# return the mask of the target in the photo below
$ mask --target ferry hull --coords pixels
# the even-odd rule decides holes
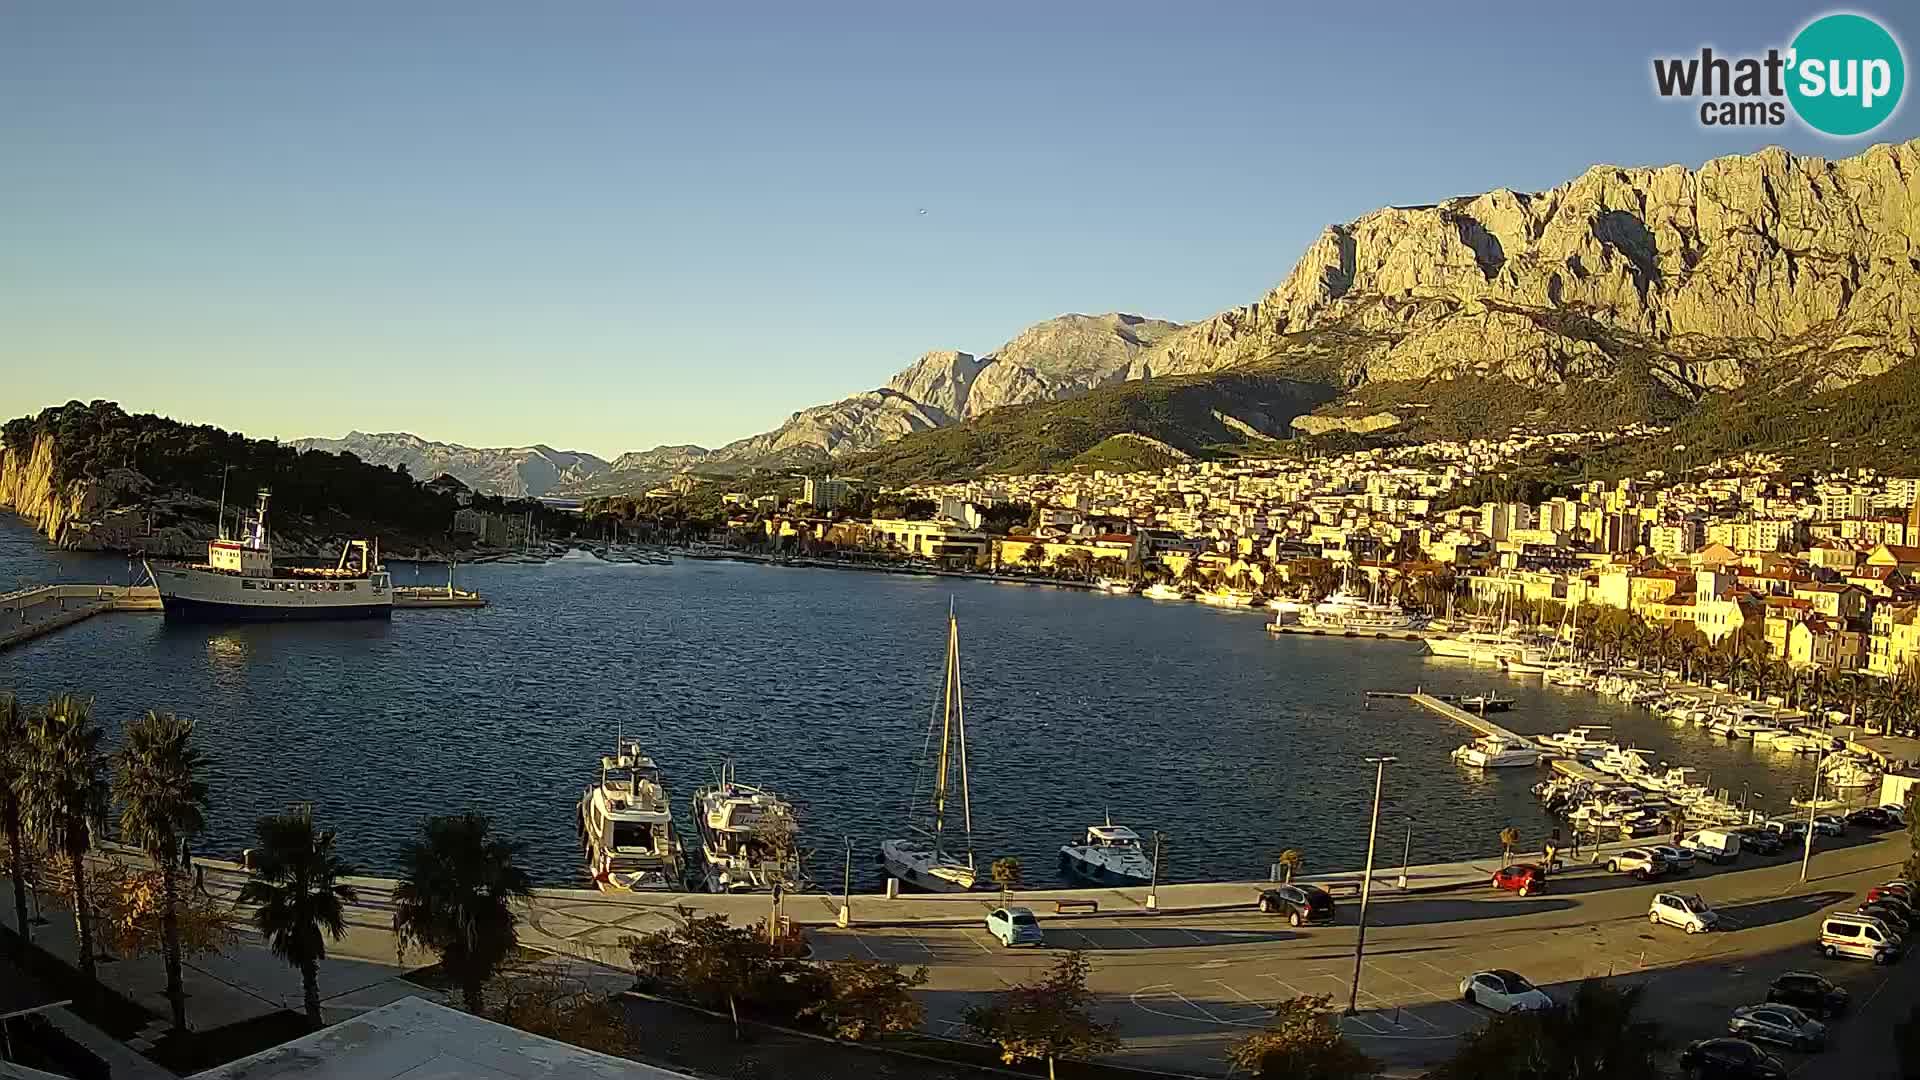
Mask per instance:
[[[272,622],[391,618],[391,603],[374,603],[354,605],[304,606],[278,606],[239,604],[197,599],[161,593],[164,616],[168,621],[205,623],[228,622]]]
[[[1078,879],[1095,884],[1118,886],[1130,886],[1147,885],[1151,883],[1151,873],[1137,875],[1124,872],[1086,858],[1069,847],[1062,849],[1060,859],[1063,869]]]

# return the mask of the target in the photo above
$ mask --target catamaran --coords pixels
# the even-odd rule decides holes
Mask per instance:
[[[965,726],[957,622],[950,607],[942,705],[938,711],[940,743],[930,798],[923,816],[919,803],[917,782],[913,804],[908,808],[913,837],[881,841],[881,855],[887,874],[903,882],[931,892],[964,892],[974,889],[977,877],[971,839],[970,795],[968,785]],[[956,772],[960,803],[963,844],[955,851],[947,834]],[[931,721],[927,741],[930,749],[932,738]]]

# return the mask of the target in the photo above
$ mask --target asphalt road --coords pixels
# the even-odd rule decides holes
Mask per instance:
[[[1829,1048],[1819,1055],[1779,1054],[1801,1077],[1894,1078],[1890,1027],[1911,1005],[1920,976],[1920,955],[1888,968],[1819,956],[1814,945],[1822,912],[1860,903],[1867,888],[1895,874],[1908,851],[1903,834],[1855,835],[1817,852],[1804,886],[1797,856],[1743,857],[1738,863],[1644,884],[1597,868],[1561,874],[1550,891],[1525,898],[1488,889],[1378,899],[1372,904],[1356,1014],[1340,1021],[1347,1036],[1399,1073],[1410,1073],[1448,1057],[1457,1038],[1482,1024],[1487,1014],[1460,1001],[1458,982],[1471,972],[1500,966],[1518,971],[1559,998],[1589,975],[1647,984],[1647,1013],[1663,1021],[1676,1044],[1722,1033],[1731,1008],[1763,1000],[1770,979],[1787,970],[1818,971],[1851,988],[1855,1009],[1837,1024]],[[956,1031],[964,1004],[1047,969],[1060,949],[1084,949],[1095,963],[1090,984],[1124,1039],[1121,1063],[1215,1076],[1227,1072],[1226,1045],[1266,1022],[1273,1001],[1303,994],[1327,994],[1344,1007],[1353,980],[1357,903],[1343,902],[1335,926],[1298,929],[1256,912],[1113,917],[1052,918],[1050,905],[1036,907],[1048,939],[1044,948],[1007,950],[980,927],[867,927],[811,931],[818,957],[873,957],[931,969],[925,996],[932,1030]],[[1698,893],[1722,913],[1724,929],[1700,936],[1648,923],[1651,895],[1669,889]]]

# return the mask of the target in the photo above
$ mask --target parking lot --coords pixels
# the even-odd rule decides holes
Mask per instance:
[[[1896,871],[1907,850],[1898,833],[1817,853],[1810,882],[1800,884],[1798,859],[1747,857],[1734,866],[1646,884],[1597,870],[1557,877],[1548,892],[1523,898],[1487,890],[1377,899],[1372,908],[1355,1015],[1341,1019],[1343,1030],[1369,1053],[1404,1071],[1444,1059],[1460,1036],[1485,1022],[1485,1012],[1460,1001],[1459,981],[1476,970],[1510,967],[1560,997],[1586,976],[1608,976],[1648,984],[1648,1009],[1681,1041],[1723,1033],[1729,1009],[1762,1000],[1773,976],[1788,970],[1818,970],[1853,988],[1856,1014],[1837,1026],[1832,1045],[1804,1075],[1846,1075],[1853,1080],[1894,1074],[1886,1030],[1906,992],[1881,995],[1889,980],[1907,980],[1908,964],[1885,969],[1854,961],[1826,961],[1813,948],[1820,913],[1859,902],[1866,889]],[[860,956],[929,967],[929,1024],[936,1030],[957,1031],[964,1004],[1047,969],[1058,949],[1084,949],[1095,962],[1091,981],[1105,1015],[1119,1024],[1127,1063],[1178,1071],[1224,1074],[1226,1044],[1265,1022],[1276,999],[1325,994],[1344,1007],[1354,974],[1355,904],[1343,901],[1337,926],[1299,929],[1255,912],[1064,918],[1038,906],[1048,945],[1039,949],[1005,950],[980,926],[921,926],[815,930],[812,936],[821,957]],[[1647,921],[1649,899],[1662,889],[1701,893],[1721,914],[1723,929],[1695,936]],[[1790,1065],[1811,1060],[1782,1053]]]

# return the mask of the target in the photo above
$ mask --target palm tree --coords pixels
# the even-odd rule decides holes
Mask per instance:
[[[89,984],[97,983],[91,903],[87,891],[87,857],[95,823],[104,817],[106,806],[105,758],[100,749],[102,730],[91,719],[91,701],[67,693],[53,696],[44,708],[33,711],[26,720],[27,748],[22,767],[14,780],[14,790],[22,805],[25,828],[68,856],[73,882],[73,905],[78,936],[80,972]]]
[[[272,952],[302,973],[307,1018],[317,1027],[321,1021],[316,965],[326,956],[326,935],[337,941],[346,934],[345,906],[359,900],[355,888],[338,880],[355,872],[333,853],[333,832],[316,830],[309,810],[262,817],[255,826],[259,842],[254,873],[243,885],[239,895],[240,903],[257,905],[253,922],[268,939]]]
[[[488,816],[470,811],[461,815],[432,817],[424,825],[424,839],[409,843],[402,859],[408,869],[393,894],[396,907],[393,926],[403,948],[420,943],[439,953],[444,970],[461,986],[464,1006],[475,1015],[482,1014],[482,986],[518,946],[514,902],[530,899],[530,878],[514,861],[524,845],[491,836]]]
[[[206,759],[191,743],[194,722],[151,710],[127,727],[125,744],[116,757],[115,790],[122,803],[120,823],[123,836],[144,850],[160,870],[163,896],[162,927],[168,995],[172,1005],[174,1030],[186,1030],[185,995],[182,981],[178,911],[180,850],[183,844],[204,829],[209,788],[201,778]]]
[[[1499,839],[1503,849],[1503,865],[1510,865],[1512,861],[1512,851],[1520,843],[1521,835],[1518,829],[1512,826],[1507,826],[1499,833]]]
[[[25,720],[14,694],[0,695],[0,826],[4,826],[16,911],[16,924],[23,945],[31,939],[31,926],[28,913],[26,878],[27,860],[23,824],[23,803],[16,787],[24,769],[28,746]]]

